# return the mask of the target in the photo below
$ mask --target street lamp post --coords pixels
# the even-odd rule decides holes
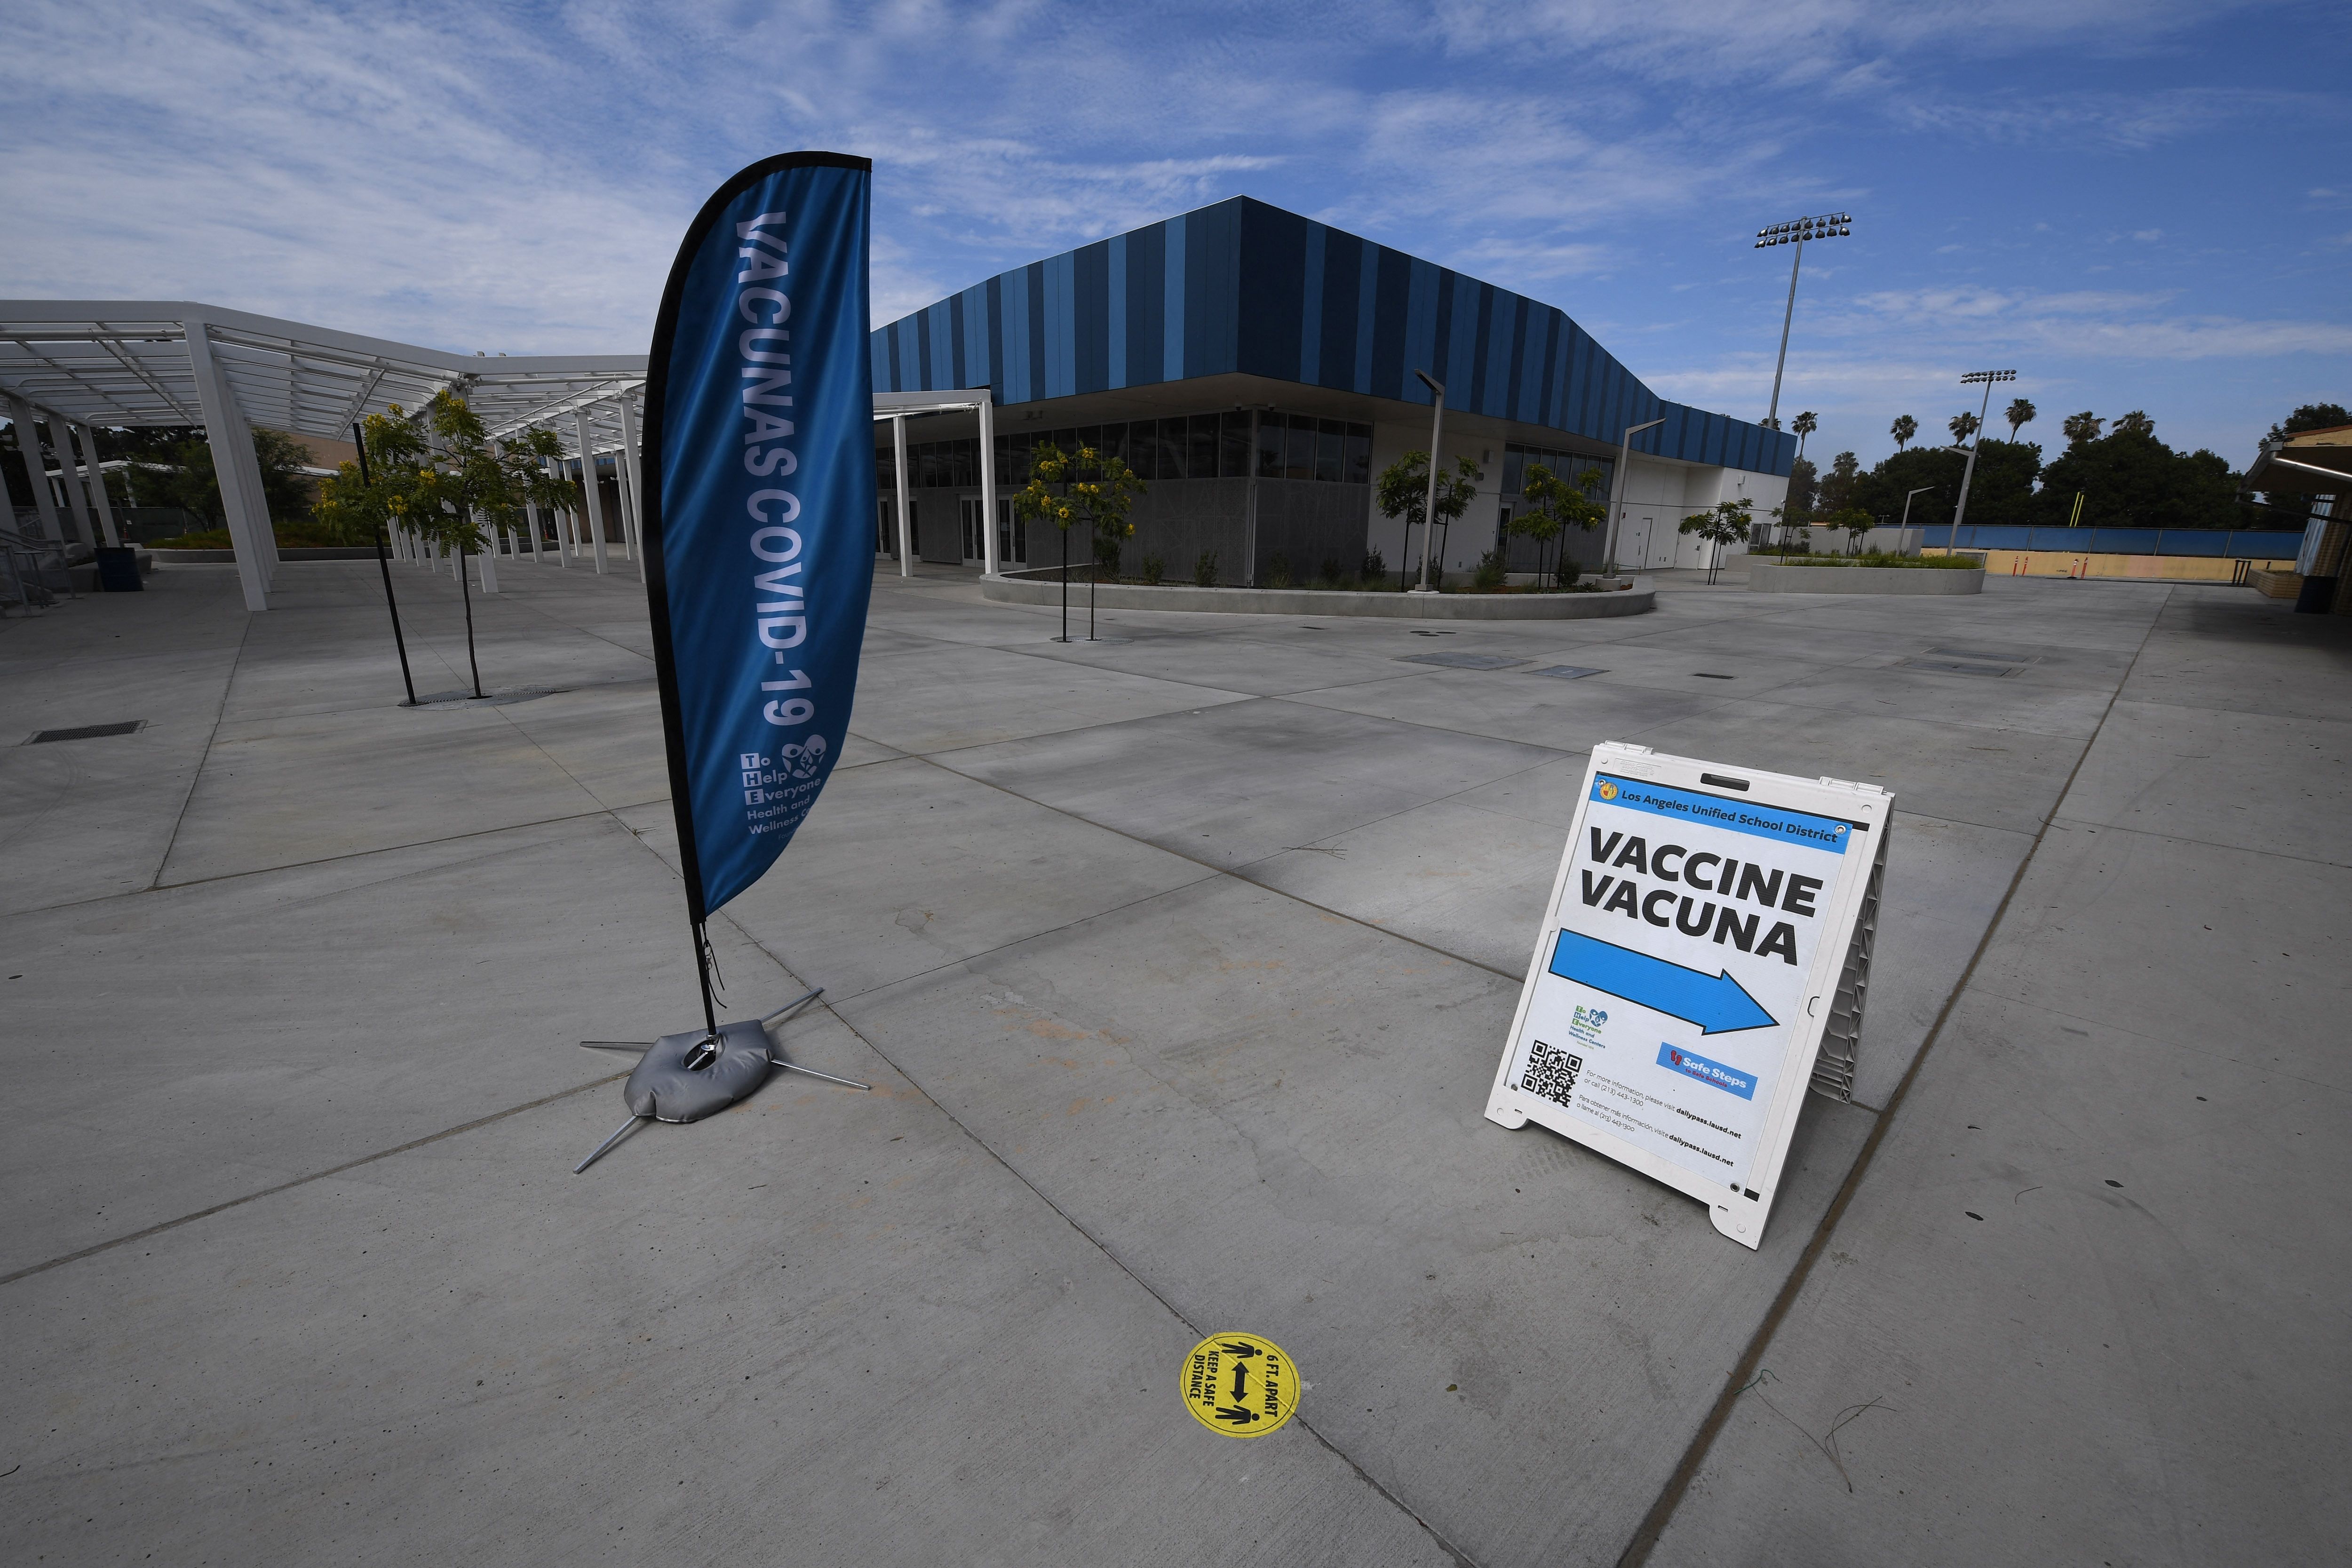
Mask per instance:
[[[1765,248],[1784,244],[1793,246],[1790,282],[1784,315],[1783,330],[1769,409],[1764,425],[1778,430],[1777,409],[1790,330],[1802,244],[1808,240],[1850,236],[1850,215],[1841,213],[1801,218],[1759,230],[1754,248]]]
[[[1924,486],[1914,489],[1906,493],[1904,509],[1901,521],[1898,524],[1898,532],[1902,530],[1907,528],[1907,520],[1914,498],[1920,493],[1924,493],[1937,487],[1931,486]]]
[[[1411,592],[1433,593],[1429,584],[1429,556],[1437,492],[1444,386],[1432,378],[1425,371],[1416,369],[1415,374],[1433,394],[1433,434],[1429,457],[1429,478],[1424,513],[1424,527],[1419,585]]]
[[[1969,445],[1961,490],[1948,541],[1948,554],[1957,548],[1957,530],[1964,520],[1978,450],[1983,438],[1985,416],[1989,414],[1990,395],[1993,384],[2013,382],[2018,374],[2014,369],[1969,373],[1961,377],[1963,384],[1983,384],[1985,388],[1983,404],[1977,427]]]
[[[1621,444],[1621,454],[1613,475],[1608,522],[1604,537],[1602,575],[1614,577],[1617,565],[1615,554],[1630,453],[1630,441],[1633,435],[1663,424],[1666,421],[1663,417],[1644,423],[1629,426],[1624,430]]]

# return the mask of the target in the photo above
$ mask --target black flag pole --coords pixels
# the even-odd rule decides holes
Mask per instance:
[[[381,518],[372,519],[372,531],[407,695],[406,705],[414,707],[417,704],[389,567],[383,530]],[[372,488],[363,429],[357,420],[352,426],[361,479],[363,488]]]

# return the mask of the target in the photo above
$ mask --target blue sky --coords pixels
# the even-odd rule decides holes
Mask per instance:
[[[1258,196],[1560,305],[1665,395],[1755,419],[1766,410],[1790,253],[1749,248],[1757,227],[1811,212],[1851,210],[1853,237],[1808,247],[1781,411],[1819,410],[1811,452],[1884,456],[1896,413],[1936,431],[1963,405],[1962,371],[2013,367],[2042,417],[2025,433],[2054,449],[2063,414],[2146,409],[2175,445],[2212,447],[2241,468],[2271,422],[2302,401],[2352,402],[2351,5],[2118,0],[1987,0],[1958,5],[1827,0],[1772,4],[1139,4],[301,6],[10,2],[0,66],[0,296],[190,298],[467,351],[641,350],[681,227],[716,183],[761,154],[803,145],[858,152],[877,160],[875,308],[885,321],[1002,268],[1236,193]]]

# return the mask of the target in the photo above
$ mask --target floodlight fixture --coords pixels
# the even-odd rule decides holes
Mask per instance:
[[[1794,245],[1790,289],[1784,314],[1783,331],[1769,406],[1764,424],[1769,428],[1778,430],[1777,405],[1782,381],[1802,246],[1805,241],[1851,236],[1851,215],[1842,212],[1806,217],[1773,225],[1759,231],[1753,248],[1761,249],[1781,245]]]
[[[1805,240],[1851,236],[1851,216],[1844,212],[1807,217],[1774,225],[1758,231],[1754,247],[1762,248],[1786,244],[1802,244]]]

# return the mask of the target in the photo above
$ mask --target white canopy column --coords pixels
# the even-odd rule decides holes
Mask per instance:
[[[68,423],[51,415],[47,418],[51,444],[59,461],[61,484],[78,536],[82,542],[96,543],[100,536],[78,476],[72,436]]]
[[[34,495],[33,500],[47,541],[62,543],[64,537],[49,487],[45,458],[30,406],[12,393],[7,399],[11,418]]]
[[[574,424],[579,444],[582,481],[585,496],[585,510],[592,536],[595,571],[600,576],[606,572],[606,523],[596,471],[591,430],[585,409],[574,413]]]
[[[475,520],[483,536],[483,547],[477,552],[478,569],[481,591],[487,595],[499,593],[497,577],[498,539],[496,526],[482,526],[483,521],[478,510]]]
[[[250,461],[250,442],[203,322],[192,321],[185,326],[187,352],[213,456],[246,606],[249,612],[266,612],[275,555],[263,556],[259,541],[269,532],[266,510],[257,493],[249,494],[242,466],[232,459],[236,447],[242,444]],[[250,489],[258,491],[257,470]]]
[[[109,546],[120,546],[122,542],[113,518],[93,427],[86,422],[79,426],[79,438],[87,458],[91,497],[105,541]]]
[[[647,578],[644,556],[643,515],[643,496],[637,423],[635,416],[634,395],[625,395],[617,400],[621,430],[624,498],[632,535],[632,552],[641,585]]]
[[[908,456],[904,415],[898,415],[892,419],[898,542],[899,545],[899,567],[902,577],[912,576],[912,535]]]
[[[982,398],[978,407],[980,476],[982,493],[984,576],[999,576],[1002,567],[997,521],[998,498],[994,455],[992,393]]]

